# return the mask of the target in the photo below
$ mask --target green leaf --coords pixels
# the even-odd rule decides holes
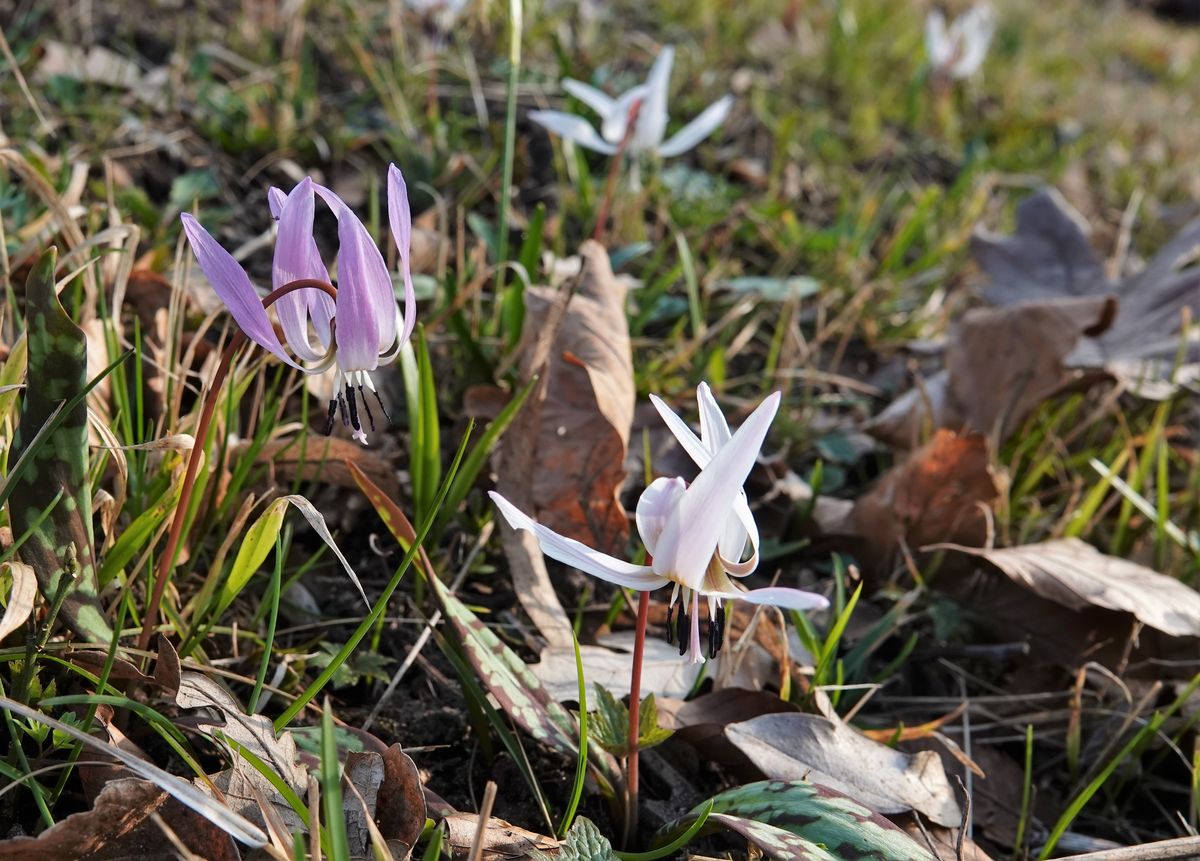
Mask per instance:
[[[27,386],[24,392],[20,424],[13,444],[12,464],[28,453],[29,461],[13,485],[9,499],[11,524],[15,536],[28,535],[18,554],[34,568],[42,594],[49,601],[62,600],[61,611],[70,628],[93,642],[111,642],[113,635],[99,600],[91,515],[92,502],[87,470],[87,411],[82,396],[87,387],[87,346],[84,334],[63,309],[55,292],[56,249],[51,248],[35,263],[26,285],[26,332],[28,355]],[[58,426],[39,433],[56,417]]]
[[[561,861],[618,861],[610,842],[588,818],[581,816],[575,820],[555,858]],[[550,861],[551,857],[534,849],[530,856],[538,861]]]
[[[771,780],[753,783],[721,793],[713,798],[713,812],[708,821],[736,831],[758,845],[771,857],[783,859],[852,859],[856,861],[931,861],[932,855],[906,833],[878,814],[851,798],[828,787],[802,781]],[[672,832],[701,813],[703,804],[662,830]]]
[[[590,738],[614,756],[626,756],[631,752],[628,740],[629,712],[625,704],[597,682],[596,686],[598,709],[590,718],[591,727]],[[660,744],[672,735],[672,731],[658,726],[656,702],[652,693],[642,700],[639,711],[639,730],[638,747],[643,750]]]
[[[437,579],[431,578],[435,593],[447,620],[451,623],[467,659],[506,714],[537,741],[555,748],[572,757],[578,756],[579,725],[569,711],[557,702],[518,656],[510,649]],[[619,784],[619,769],[615,760],[602,749],[589,747],[589,761],[609,788]]]

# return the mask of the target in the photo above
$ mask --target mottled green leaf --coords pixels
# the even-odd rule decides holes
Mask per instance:
[[[610,842],[588,818],[580,816],[575,821],[555,857],[561,861],[618,861]],[[537,861],[548,861],[552,857],[534,849],[530,856]]]
[[[721,793],[713,798],[713,813],[708,820],[734,830],[761,846],[772,857],[789,859],[827,858],[826,854],[813,855],[810,848],[818,846],[839,861],[931,861],[932,855],[903,831],[864,805],[845,795],[822,785],[800,781],[771,780],[753,783]],[[775,831],[800,838],[808,845],[801,854],[794,854]],[[673,831],[700,814],[701,805],[663,831]]]
[[[446,619],[451,623],[468,661],[478,673],[481,681],[511,719],[535,739],[572,757],[578,756],[579,725],[574,716],[556,701],[521,659],[509,648],[436,578],[430,578]],[[588,759],[600,777],[611,787],[619,783],[619,768],[612,756],[598,747],[589,746]]]
[[[597,682],[596,687],[598,708],[591,718],[591,738],[614,756],[625,756],[629,754],[629,711],[625,704]],[[653,692],[642,700],[639,711],[639,730],[638,747],[643,750],[660,744],[672,735],[672,731],[658,725],[656,704]]]
[[[707,821],[724,827],[740,834],[759,847],[766,856],[783,861],[853,861],[857,856],[843,856],[832,854],[820,846],[796,834],[766,823],[727,814],[712,813]]]
[[[18,553],[34,570],[42,593],[49,602],[62,597],[62,615],[73,630],[94,642],[109,642],[113,634],[99,602],[93,540],[91,490],[87,474],[87,414],[82,395],[86,387],[86,338],[63,309],[55,293],[55,249],[50,249],[37,261],[28,278],[26,292],[27,386],[23,394],[22,409],[10,464],[19,463],[22,456],[29,453],[22,473],[16,477],[8,500],[14,536],[29,534]],[[58,425],[37,437],[59,408]]]

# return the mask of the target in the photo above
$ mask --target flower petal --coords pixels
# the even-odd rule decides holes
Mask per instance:
[[[273,271],[273,287],[277,289],[293,281],[311,279],[328,282],[329,275],[322,261],[313,236],[314,202],[311,179],[305,177],[287,197],[278,211],[279,228],[275,247]],[[328,323],[334,312],[334,306],[328,295],[317,289],[302,289],[276,299],[275,308],[288,343],[294,353],[305,361],[316,362],[324,360],[328,346],[327,336],[322,347],[314,347],[309,340],[308,315],[324,320],[324,330],[328,333]],[[319,335],[322,327],[317,325]]]
[[[635,519],[639,534],[648,553],[653,555],[660,535],[671,513],[678,504],[686,488],[686,482],[679,478],[661,477],[652,482],[643,492],[637,501]]]
[[[986,57],[995,29],[995,21],[994,14],[990,6],[981,3],[974,6],[953,23],[951,29],[958,55],[953,60],[950,72],[956,78],[970,77],[981,67]]]
[[[650,71],[645,84],[646,94],[639,113],[637,128],[631,147],[634,151],[656,150],[662,142],[666,131],[668,120],[668,110],[667,105],[669,82],[674,56],[674,46],[663,46]]]
[[[701,431],[701,437],[707,449],[714,452],[728,442],[732,435],[728,424],[707,383],[702,380],[697,387],[697,398]]]
[[[704,593],[725,600],[735,600],[760,605],[766,605],[795,610],[805,610],[824,609],[829,606],[829,602],[824,596],[802,590],[784,587],[768,587],[744,592],[736,592]]]
[[[732,95],[727,95],[721,99],[707,107],[703,112],[657,148],[658,154],[664,158],[675,156],[693,148],[712,133],[727,117],[732,107],[734,99]]]
[[[765,400],[712,459],[684,494],[659,538],[653,564],[655,572],[663,576],[671,575],[685,585],[696,588],[702,580],[726,523],[733,511],[735,501],[753,465],[780,403],[781,395],[776,391]]]
[[[931,9],[927,15],[925,29],[925,36],[926,50],[930,64],[935,68],[942,68],[949,62],[954,52],[954,48],[948,36],[945,18],[942,12],[937,9]]]
[[[282,190],[272,185],[268,190],[268,202],[272,217],[276,221],[280,218],[287,195]]]
[[[605,93],[598,89],[578,80],[567,78],[561,82],[562,88],[568,93],[597,113],[604,120],[612,114],[615,101]]]
[[[650,394],[650,400],[672,433],[685,451],[702,470],[707,465],[716,449],[706,445],[670,407],[656,395]]]
[[[533,533],[545,555],[576,568],[598,578],[617,585],[642,591],[651,591],[667,585],[668,581],[654,574],[650,567],[632,564],[587,547],[582,543],[558,534],[527,516],[498,493],[489,490],[489,496],[513,529],[524,529]]]
[[[245,335],[292,367],[301,368],[283,349],[257,292],[241,265],[208,233],[192,215],[184,212],[181,217],[185,234],[202,271]]]
[[[616,147],[606,142],[588,122],[582,118],[572,114],[556,111],[532,111],[528,115],[531,120],[539,124],[548,131],[565,139],[570,140],[586,148],[609,155],[616,153]]]
[[[603,138],[613,144],[618,145],[623,141],[627,133],[630,115],[635,103],[643,103],[648,89],[645,85],[638,85],[623,93],[615,102],[612,112],[604,118],[601,128],[601,134]]]
[[[406,183],[400,170],[393,163],[388,169],[388,202],[390,227],[399,252],[405,292],[402,329],[398,337],[398,345],[402,345],[411,335],[416,323],[416,300],[411,271],[411,247],[412,225],[410,202],[408,196]]]
[[[396,336],[396,303],[390,275],[380,252],[363,224],[348,206],[331,190],[314,183],[312,188],[332,209],[338,220],[339,243],[338,272],[338,294],[336,304],[338,365],[345,372],[362,370],[369,371],[377,367],[380,354],[394,343]]]

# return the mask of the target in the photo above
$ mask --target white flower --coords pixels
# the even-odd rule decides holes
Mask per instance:
[[[664,141],[668,121],[667,98],[674,48],[666,45],[660,52],[645,83],[634,87],[615,99],[588,84],[567,78],[562,83],[564,89],[598,114],[601,121],[599,133],[585,118],[561,111],[532,111],[529,117],[551,132],[587,148],[610,155],[616,152],[628,129],[629,116],[635,105],[639,106],[635,128],[628,145],[630,153],[653,153],[663,158],[678,155],[694,147],[713,132],[726,119],[734,99],[729,94],[711,105],[669,139]]]
[[[451,29],[465,8],[469,0],[406,0],[406,4],[409,8],[433,22],[437,29],[444,33]]]
[[[649,485],[638,500],[635,519],[639,534],[653,562],[649,565],[635,565],[592,549],[540,525],[495,492],[489,494],[512,528],[532,531],[545,554],[603,580],[644,592],[673,584],[667,623],[669,641],[679,636],[680,653],[696,664],[716,655],[723,644],[727,618],[726,601],[737,600],[801,610],[827,607],[828,603],[822,596],[791,588],[775,587],[746,591],[732,583],[728,575],[742,576],[753,571],[758,562],[758,534],[742,488],[781,401],[778,392],[768,397],[732,436],[706,385],[698,391],[701,409],[701,434],[699,438],[656,397],[655,404],[687,452],[702,467],[699,476],[689,485],[681,478],[659,478]],[[700,633],[701,598],[707,611],[707,651],[702,647]],[[677,629],[673,622],[674,603],[682,598]],[[748,541],[751,547],[751,559],[740,561]]]
[[[985,3],[979,3],[958,18],[947,28],[944,16],[938,9],[931,10],[927,17],[925,34],[927,55],[935,71],[956,79],[964,79],[976,73],[983,63],[995,31],[995,18],[992,8]]]

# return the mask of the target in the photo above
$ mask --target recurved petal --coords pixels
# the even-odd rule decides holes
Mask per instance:
[[[416,318],[416,302],[411,270],[411,247],[412,225],[410,202],[405,181],[399,168],[392,164],[388,171],[388,198],[390,227],[400,255],[405,295],[402,327],[399,337],[399,344],[403,344],[410,336],[415,326]]]
[[[646,95],[639,112],[637,129],[632,146],[637,151],[657,149],[662,142],[666,131],[668,120],[668,110],[667,106],[669,83],[674,57],[674,46],[663,46],[646,79]]]
[[[197,261],[219,297],[229,310],[240,329],[252,340],[291,366],[301,368],[283,349],[259,297],[243,268],[200,224],[192,215],[184,212],[181,216],[184,230]]]
[[[727,521],[718,545],[718,550],[723,565],[727,571],[735,576],[745,576],[757,569],[759,558],[759,533],[744,489],[734,502],[733,513]],[[749,559],[740,561],[748,540],[751,547],[751,555]]]
[[[733,95],[728,95],[707,107],[703,112],[657,148],[659,155],[665,158],[675,156],[693,148],[712,133],[727,117],[733,105]]]
[[[653,565],[655,572],[665,577],[669,572],[686,585],[696,588],[700,584],[747,476],[752,468],[780,402],[781,396],[777,391],[765,399],[733,436],[716,454],[684,494],[659,538]]]
[[[697,387],[697,398],[701,430],[701,437],[706,447],[711,451],[715,451],[728,442],[732,435],[728,424],[707,383],[702,381]]]
[[[786,587],[769,587],[743,592],[714,592],[704,593],[726,600],[735,600],[760,605],[766,605],[795,610],[809,610],[824,609],[829,606],[828,600],[819,594]]]
[[[704,468],[711,459],[715,449],[709,446],[691,430],[685,422],[663,401],[657,395],[651,394],[650,398],[657,411],[681,446],[699,467]]]
[[[605,581],[641,591],[650,591],[667,585],[667,581],[653,573],[651,567],[632,564],[592,549],[577,541],[558,534],[530,518],[496,492],[489,492],[489,495],[511,527],[515,529],[523,529],[534,533],[544,554]]]
[[[314,199],[311,179],[305,178],[290,193],[279,208],[279,225],[275,248],[273,271],[273,287],[277,289],[293,281],[308,279],[329,282],[329,275],[322,261],[313,236],[314,212]],[[321,318],[316,327],[320,338],[321,330],[328,332],[334,306],[327,294],[319,290],[306,288],[285,295],[276,300],[275,308],[288,343],[295,354],[305,361],[318,362],[324,358],[329,345],[327,335],[321,346],[313,346],[309,339],[308,317]]]
[[[584,119],[572,114],[556,111],[533,111],[527,116],[548,131],[565,139],[570,140],[586,148],[609,155],[616,153],[616,147],[606,142],[595,129]]]
[[[566,78],[561,83],[563,89],[590,108],[603,118],[608,117],[612,112],[615,103],[613,99],[600,90],[585,83],[574,79]]]
[[[680,500],[686,488],[686,482],[679,478],[661,477],[652,482],[643,492],[638,499],[635,516],[637,528],[648,553],[655,554],[658,539],[671,513]]]
[[[268,190],[268,203],[273,220],[278,220],[281,215],[284,203],[287,196],[282,190],[272,185]]]

